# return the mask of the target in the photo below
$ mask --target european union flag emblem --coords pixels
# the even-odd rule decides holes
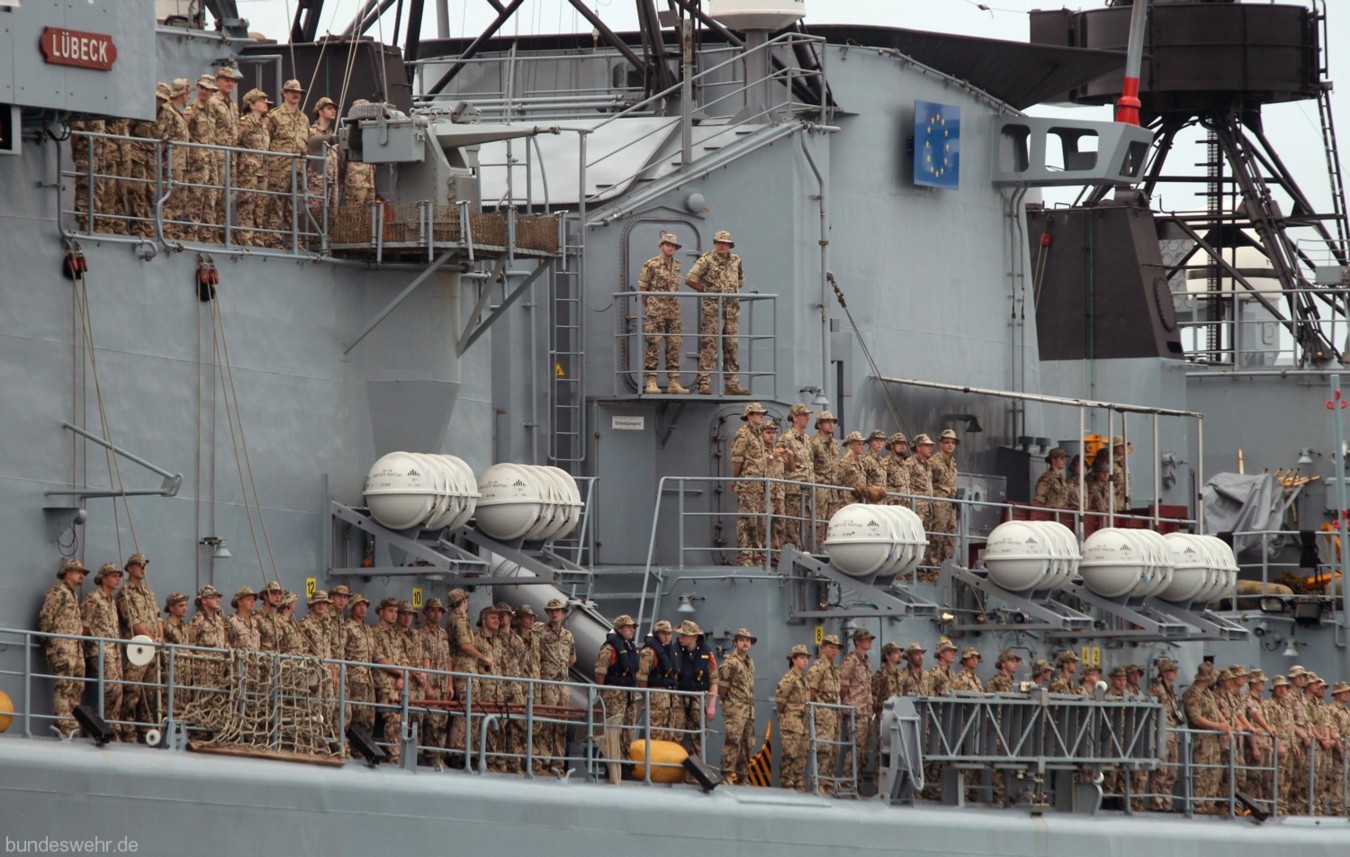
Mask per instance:
[[[960,151],[960,107],[925,101],[915,101],[914,181],[916,185],[947,189],[957,189],[959,185]]]

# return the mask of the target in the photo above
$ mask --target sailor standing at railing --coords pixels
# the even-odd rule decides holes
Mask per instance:
[[[1315,745],[1316,759],[1312,788],[1312,802],[1309,812],[1313,815],[1323,815],[1327,813],[1327,804],[1335,770],[1334,741],[1329,720],[1329,712],[1323,698],[1328,684],[1315,673],[1309,673],[1304,690],[1309,730]]]
[[[437,673],[450,671],[452,667],[448,632],[440,624],[445,612],[443,603],[439,597],[432,596],[427,599],[422,608],[423,619],[417,629],[428,660],[428,668],[434,672],[428,674],[425,696],[429,700],[449,700],[453,698],[453,691],[449,677]],[[448,715],[443,712],[423,714],[423,732],[420,743],[429,748],[426,752],[431,765],[449,765],[448,756],[440,750],[448,747],[447,740]]]
[[[1077,693],[1077,684],[1075,677],[1079,667],[1079,658],[1072,650],[1066,649],[1058,653],[1055,660],[1057,672],[1047,688],[1052,693],[1073,694]]]
[[[833,486],[837,484],[836,471],[840,455],[840,444],[833,434],[838,422],[830,411],[821,411],[815,418],[816,434],[810,438],[813,471],[818,485]],[[842,504],[838,492],[832,488],[816,488],[816,545],[824,545],[830,519]]]
[[[641,268],[637,286],[642,303],[645,341],[644,364],[644,394],[653,395],[661,392],[656,382],[656,374],[659,363],[659,347],[664,346],[668,385],[667,392],[680,395],[690,393],[679,382],[682,338],[681,304],[677,298],[657,296],[661,293],[677,292],[681,285],[681,263],[674,255],[681,246],[673,233],[661,232],[659,243],[659,254],[647,260]]]
[[[549,682],[563,682],[568,680],[569,674],[576,662],[576,650],[574,636],[563,624],[567,614],[567,601],[556,597],[547,603],[545,609],[547,621],[540,630],[540,677]],[[555,768],[561,772],[565,767],[567,726],[560,724],[538,724],[536,728],[541,764],[544,770]],[[559,684],[547,684],[540,687],[537,703],[558,708],[569,705],[569,688]]]
[[[1328,706],[1331,717],[1333,735],[1336,741],[1332,767],[1334,773],[1333,786],[1330,793],[1329,813],[1336,816],[1345,816],[1347,808],[1341,777],[1346,765],[1347,744],[1350,740],[1350,683],[1340,679],[1331,688],[1333,703]]]
[[[1301,753],[1290,709],[1286,703],[1286,698],[1292,686],[1284,675],[1278,675],[1271,681],[1271,698],[1266,701],[1266,718],[1276,730],[1277,743],[1275,759],[1279,768],[1278,811],[1283,814],[1288,814],[1296,760]]]
[[[396,626],[399,606],[398,599],[387,597],[382,599],[377,608],[379,621],[373,630],[373,646],[372,663],[379,665],[371,670],[377,703],[381,706],[377,715],[382,741],[389,759],[396,766],[401,760],[402,713],[400,707],[405,681],[402,661],[404,653],[400,635]],[[493,631],[496,626],[494,613]]]
[[[263,91],[255,88],[246,93],[243,99],[245,114],[239,119],[238,134],[238,147],[249,150],[236,156],[233,180],[239,191],[236,201],[240,243],[249,246],[268,246],[270,242],[267,234],[256,231],[261,227],[278,228],[278,224],[265,222],[263,218],[268,208],[267,198],[263,192],[267,187],[267,152],[270,145],[267,117],[271,102]]]
[[[212,241],[213,231],[200,222],[213,210],[212,188],[220,183],[218,151],[193,146],[188,153],[187,178],[191,185],[185,210],[195,222],[185,227],[185,238],[193,240]],[[210,106],[211,97],[218,89],[212,75],[202,74],[196,81],[197,99],[185,109],[185,117],[193,144],[213,145],[220,134],[215,125],[219,115]]]
[[[789,669],[776,685],[775,704],[778,720],[778,731],[782,745],[779,781],[779,787],[805,791],[804,773],[809,747],[809,735],[805,718],[806,705],[811,699],[811,690],[806,679],[807,668],[810,660],[809,653],[805,645],[798,644],[792,647],[787,657]]]
[[[122,580],[123,570],[114,563],[106,563],[101,566],[94,579],[96,589],[85,598],[81,611],[83,624],[88,635],[93,638],[106,638],[100,641],[92,640],[86,643],[85,652],[87,661],[86,674],[99,676],[103,683],[103,718],[120,734],[121,740],[134,740],[135,734],[134,727],[121,727],[113,723],[122,717],[123,688],[121,683],[123,672],[120,624],[115,602],[115,594]]]
[[[720,766],[723,778],[733,784],[745,784],[749,782],[749,763],[756,750],[755,741],[756,737],[754,703],[755,664],[749,653],[757,639],[748,629],[740,628],[733,633],[733,650],[723,661],[719,670],[717,688],[723,702],[724,724],[724,742]]]
[[[723,359],[723,382],[726,395],[749,395],[751,391],[741,386],[738,376],[739,299],[735,296],[744,287],[745,279],[741,257],[731,251],[735,246],[729,231],[715,232],[712,251],[703,254],[691,268],[686,282],[693,290],[717,296],[700,299],[700,351],[696,387],[698,394],[711,394],[710,374],[717,369],[719,350]]]
[[[1278,734],[1274,724],[1267,716],[1270,706],[1264,696],[1266,677],[1261,669],[1252,669],[1249,675],[1247,693],[1241,694],[1245,715],[1259,733],[1249,748],[1246,756],[1247,776],[1244,788],[1249,794],[1263,800],[1271,800],[1273,783],[1270,769],[1273,763],[1273,740]]]
[[[812,510],[812,484],[818,481],[816,474],[810,439],[807,434],[807,425],[810,419],[811,411],[805,403],[798,402],[789,411],[790,427],[782,433],[777,445],[783,453],[784,478],[797,484],[785,487],[783,506],[780,510],[782,539],[778,546],[790,544],[805,551],[809,540],[804,530],[805,519]],[[818,516],[822,513],[818,507],[814,512]]]
[[[165,88],[165,100],[160,102],[155,125],[155,135],[162,145],[163,160],[161,168],[167,194],[162,208],[164,237],[171,240],[182,240],[186,234],[182,222],[183,206],[189,191],[183,185],[187,178],[188,148],[182,145],[191,139],[186,120],[182,112],[189,91],[188,80],[179,77]]]
[[[522,604],[514,610],[512,628],[513,634],[520,643],[519,675],[525,679],[540,680],[542,673],[542,639],[533,608],[528,604]],[[513,751],[523,756],[530,747],[537,754],[541,746],[538,731],[542,724],[536,724],[534,728],[535,733],[532,742],[524,719],[516,719],[511,723]],[[546,716],[536,708],[542,703],[541,685],[536,684],[521,684],[522,691],[532,694],[537,716]],[[533,772],[537,774],[547,772],[543,759],[537,756],[533,761]],[[523,772],[524,759],[520,759],[519,766]]]
[[[731,485],[737,500],[737,516],[736,528],[738,551],[737,563],[741,566],[765,566],[769,562],[764,552],[768,544],[765,520],[765,486],[762,480],[766,473],[769,448],[765,447],[761,430],[765,409],[757,401],[747,405],[741,418],[748,424],[740,430],[733,442],[731,454],[732,476],[737,479],[746,478]]]
[[[1225,810],[1215,799],[1219,794],[1219,785],[1222,773],[1218,766],[1232,727],[1223,717],[1214,695],[1210,689],[1218,674],[1212,663],[1204,662],[1198,668],[1192,683],[1183,696],[1182,700],[1190,729],[1199,731],[1193,735],[1191,760],[1193,767],[1192,783],[1193,811],[1198,814],[1216,814]]]
[[[886,467],[884,462],[885,448],[887,437],[886,433],[880,429],[874,429],[867,437],[865,446],[860,458],[868,487],[885,491],[887,482]],[[878,502],[884,502],[884,498]]]
[[[79,728],[72,716],[74,709],[79,705],[84,686],[82,680],[85,673],[85,663],[79,640],[44,637],[42,643],[50,670],[56,678],[53,690],[54,713],[57,719],[55,726],[66,737],[72,736]],[[78,593],[86,572],[82,562],[75,558],[67,558],[62,561],[56,574],[58,581],[46,594],[38,618],[38,630],[44,634],[80,635],[85,632],[81,614]]]
[[[368,664],[374,660],[374,628],[365,621],[369,606],[368,598],[358,592],[351,596],[349,604],[350,617],[346,623],[344,659],[350,662],[346,667],[348,709],[346,713],[346,721],[350,727],[359,729],[373,736],[376,711],[370,705],[376,700],[373,679]]]
[[[188,644],[188,625],[183,621],[187,611],[188,597],[185,593],[175,592],[166,597],[164,608],[166,619],[158,620],[162,639],[167,644],[182,646]],[[175,687],[173,716],[179,717],[189,698],[183,695],[183,686],[191,684],[190,659],[184,657],[186,653],[179,650],[174,665],[174,678]],[[159,652],[157,657],[160,681],[164,684],[156,690],[164,694],[162,704],[167,706],[168,659],[168,649]]]
[[[302,159],[306,152],[309,136],[308,116],[299,108],[305,90],[296,78],[284,82],[282,93],[283,103],[270,111],[268,117],[269,148],[271,152],[295,157],[271,157],[267,169],[269,197],[264,220],[277,225],[284,230],[289,230],[297,213],[293,206],[293,189],[303,193],[305,189]],[[281,246],[281,238],[273,238],[271,244]]]
[[[869,655],[876,636],[866,627],[858,627],[852,633],[853,649],[845,655],[839,668],[840,692],[842,703],[854,709],[853,721],[852,748],[845,748],[844,767],[849,768],[848,752],[855,752],[858,773],[868,768],[871,757],[869,744],[874,706],[872,691],[872,671]]]
[[[221,610],[221,593],[208,583],[198,591],[194,601],[197,611],[188,626],[188,644],[195,647],[224,649],[230,646],[227,624]],[[180,682],[193,688],[184,700],[185,705],[198,690],[223,687],[228,667],[224,653],[192,652],[183,659]]]
[[[680,672],[676,687],[686,695],[678,697],[672,713],[672,729],[686,729],[684,739],[694,755],[703,757],[705,734],[703,730],[715,719],[719,688],[718,664],[701,628],[694,621],[686,619],[675,630],[680,649]],[[686,775],[686,782],[693,783],[693,778]]]
[[[146,636],[157,642],[161,640],[159,625],[159,608],[156,596],[145,580],[148,561],[145,554],[137,552],[129,557],[123,567],[128,578],[117,594],[116,603],[120,621],[128,636]],[[142,667],[128,662],[125,668],[122,719],[140,724],[158,723],[158,714],[152,709],[153,688],[143,686],[159,682],[157,659],[153,659]],[[136,740],[144,735],[145,725],[129,727],[124,731],[129,740]]]
[[[930,503],[927,525],[930,534],[925,566],[936,566],[953,555],[955,544],[954,534],[956,530],[957,512],[955,504],[935,500]],[[955,459],[955,454],[959,441],[954,430],[947,428],[940,433],[938,441],[938,451],[929,462],[932,481],[932,495],[942,498],[955,498],[958,474]]]
[[[680,737],[669,730],[675,699],[671,694],[659,691],[667,691],[676,689],[679,676],[679,648],[673,640],[673,625],[667,620],[661,620],[655,623],[651,634],[647,636],[639,654],[638,686],[657,691],[647,694],[648,718],[654,740],[678,741]]]
[[[234,100],[233,94],[237,81],[243,77],[238,70],[230,66],[223,66],[217,70],[215,79],[217,90],[208,101],[208,107],[215,115],[215,138],[212,142],[221,147],[235,147],[238,141],[240,111]],[[223,243],[226,221],[226,152],[216,151],[216,181],[211,196],[212,207],[200,215],[212,224],[207,240]],[[231,154],[228,166],[231,180],[238,165],[235,159],[237,155]]]
[[[883,461],[886,473],[886,489],[889,494],[910,494],[910,469],[907,464],[908,454],[908,440],[903,432],[896,432],[886,440],[890,453]],[[887,497],[887,504],[907,507],[911,507],[911,500],[905,497]]]
[[[1177,776],[1180,737],[1176,730],[1185,725],[1183,712],[1175,691],[1175,682],[1178,672],[1178,664],[1173,660],[1164,657],[1157,664],[1158,677],[1147,693],[1161,704],[1168,726],[1162,762],[1151,774],[1149,791],[1152,795],[1150,809],[1169,813],[1173,807],[1172,795]]]
[[[905,661],[900,682],[900,694],[910,696],[927,696],[928,674],[923,664],[924,657],[927,651],[923,645],[916,641],[910,643],[905,647],[903,655]]]
[[[860,432],[855,431],[849,433],[843,440],[844,453],[837,463],[835,470],[835,482],[840,488],[841,504],[846,505],[856,502],[866,502],[869,498],[867,487],[866,472],[861,460],[865,440]]]
[[[902,687],[903,673],[900,664],[903,654],[902,648],[893,641],[888,641],[881,648],[881,662],[877,670],[872,674],[871,683],[874,715],[880,712],[886,700],[904,693]]]
[[[837,777],[838,745],[840,738],[840,725],[837,711],[829,708],[816,708],[814,715],[814,735],[816,742],[815,752],[817,784],[819,791],[831,795],[834,791],[834,781]],[[807,672],[806,682],[809,689],[811,702],[835,705],[841,704],[839,671],[835,661],[841,647],[839,638],[835,635],[824,635],[819,648],[819,656]]]
[[[933,478],[930,463],[935,445],[929,435],[920,433],[913,440],[914,455],[907,461],[910,468],[910,491],[918,497],[926,497],[934,495]],[[926,499],[915,499],[914,512],[923,520],[926,532],[931,529],[930,501]],[[919,582],[935,583],[938,578],[937,572],[930,568],[919,567],[916,571],[916,577]]]
[[[636,698],[631,689],[637,686],[637,675],[640,663],[639,654],[633,641],[636,631],[636,624],[630,616],[623,614],[613,620],[612,629],[598,653],[594,671],[596,683],[602,685],[601,697],[604,707],[604,750],[610,782],[617,784],[620,779],[620,760],[624,757],[630,738],[630,731],[636,717]]]

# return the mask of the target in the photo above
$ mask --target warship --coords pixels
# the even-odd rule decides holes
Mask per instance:
[[[1327,59],[1337,13],[1324,4],[1160,0],[1031,13],[1027,43],[875,25],[813,24],[801,0],[637,0],[638,29],[615,33],[589,3],[570,1],[589,32],[505,35],[524,0],[494,0],[482,33],[451,39],[449,2],[366,0],[344,32],[320,39],[324,0],[287,2],[288,40],[252,34],[237,2],[0,2],[0,364],[4,394],[0,500],[8,569],[0,578],[0,686],[11,710],[0,740],[5,850],[282,855],[417,850],[781,854],[1069,854],[1087,850],[1258,855],[1278,846],[1331,854],[1350,845],[1345,816],[1275,804],[1297,767],[1270,764],[1263,795],[1230,757],[1216,817],[1201,818],[1191,748],[1204,731],[1176,727],[1153,698],[1049,695],[1018,674],[1018,694],[886,699],[876,719],[877,762],[814,770],[809,790],[718,782],[723,714],[712,717],[696,784],[666,783],[649,747],[613,766],[593,666],[616,615],[635,616],[640,640],[658,619],[696,621],[719,659],[740,627],[753,629],[760,758],[780,770],[773,695],[788,649],[867,629],[882,643],[1016,651],[1026,663],[1067,650],[1098,666],[1180,664],[1179,692],[1206,662],[1349,677],[1344,416],[1350,247]],[[60,736],[37,611],[63,559],[120,564],[144,551],[156,594],[281,584],[306,596],[344,584],[370,598],[429,599],[467,588],[471,610],[565,600],[578,654],[563,706],[545,707],[531,681],[522,707],[400,698],[398,747],[348,730],[345,689],[308,658],[234,655],[228,705],[191,686],[193,660],[223,655],[127,639],[97,650],[162,669],[144,744],[110,742],[99,657],[90,660],[78,735]],[[786,511],[738,512],[731,446],[749,402],[781,421],[796,402],[838,415],[838,432],[958,433],[955,532],[933,533],[903,505],[850,504],[830,518],[834,485],[805,493],[795,541],[742,562],[737,518],[760,516],[766,533]],[[91,130],[90,119],[156,120],[156,85],[225,66],[277,98],[287,79],[338,101],[340,162],[372,165],[377,198],[353,205],[322,148],[284,159],[275,217],[244,223],[243,150]],[[745,265],[737,328],[707,334],[715,360],[699,369],[700,291],[675,291],[685,333],[671,381],[711,375],[707,394],[648,385],[639,270],[669,233],[686,272],[726,229]],[[1094,511],[1031,505],[1032,488],[1053,446],[1087,460],[1101,448],[1125,451],[1129,502]],[[567,730],[566,759],[498,774],[492,733],[509,728]],[[468,746],[446,766],[419,765],[415,710],[467,721]],[[1264,130],[1263,107],[1316,105],[1307,135],[1318,157],[1289,160]],[[219,203],[175,208],[173,195],[200,191],[173,163],[215,157]],[[1173,812],[1139,803],[1173,739],[1181,749]],[[117,172],[100,154],[130,143],[153,150],[138,172]],[[1331,750],[1318,773],[1345,795],[1347,755]],[[1099,105],[1098,112],[1037,113],[1044,104]],[[107,211],[105,188],[133,202]],[[319,738],[297,750],[298,722]],[[736,343],[739,368],[715,359]],[[790,487],[766,477],[762,497]]]

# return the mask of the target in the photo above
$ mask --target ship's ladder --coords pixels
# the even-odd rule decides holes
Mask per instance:
[[[585,457],[584,363],[582,282],[580,256],[584,248],[567,243],[562,260],[554,267],[550,281],[549,358],[549,407],[550,417],[548,458],[550,462],[574,474]]]

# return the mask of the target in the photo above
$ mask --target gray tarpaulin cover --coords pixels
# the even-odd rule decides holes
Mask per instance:
[[[1223,532],[1244,532],[1281,529],[1285,505],[1283,489],[1271,474],[1248,475],[1232,473],[1219,473],[1209,479],[1205,486],[1203,497],[1205,532],[1212,534]],[[1236,554],[1259,550],[1261,536],[1235,536],[1233,547]],[[1272,555],[1278,548],[1279,539],[1270,539],[1269,548]]]

